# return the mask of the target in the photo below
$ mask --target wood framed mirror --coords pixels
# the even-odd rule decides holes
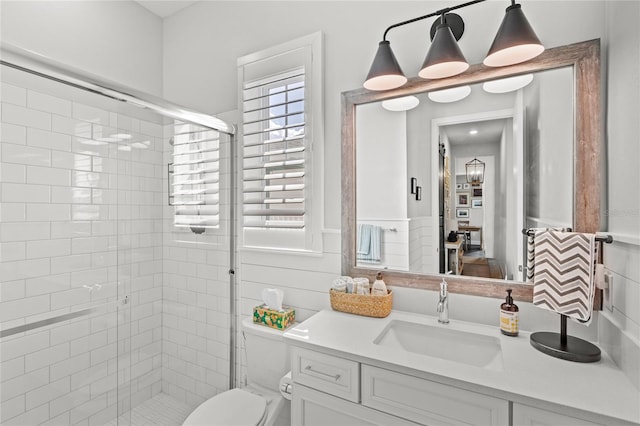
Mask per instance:
[[[601,159],[602,153],[600,63],[600,40],[592,40],[549,49],[535,59],[524,63],[502,68],[491,68],[480,64],[472,65],[464,74],[440,80],[424,80],[417,77],[410,79],[403,87],[383,92],[375,92],[364,89],[342,92],[342,274],[352,276],[366,276],[372,281],[378,271],[383,270],[388,285],[437,290],[442,276],[438,273],[419,273],[375,266],[357,264],[357,178],[357,156],[356,129],[357,107],[389,99],[467,85],[514,76],[565,68],[571,68],[573,77],[573,160],[572,227],[575,232],[597,232],[600,226],[601,210]],[[490,297],[503,297],[506,288],[512,288],[514,298],[523,301],[532,301],[533,286],[520,280],[512,281],[456,275],[449,275],[447,281],[451,292]],[[463,218],[467,212],[461,212]]]

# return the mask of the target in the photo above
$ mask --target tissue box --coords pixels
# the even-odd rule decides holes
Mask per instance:
[[[256,323],[263,324],[270,327],[282,330],[287,328],[295,322],[295,311],[293,308],[283,305],[283,310],[282,312],[270,309],[264,304],[253,308],[253,322]]]

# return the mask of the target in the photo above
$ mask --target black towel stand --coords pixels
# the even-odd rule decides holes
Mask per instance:
[[[601,357],[601,350],[595,345],[582,339],[567,334],[567,316],[560,313],[560,333],[550,332],[535,332],[530,335],[530,342],[533,347],[546,354],[554,357],[570,361],[587,363],[600,361]],[[604,236],[596,235],[595,240],[599,242],[609,244],[613,242],[613,237],[609,235]],[[532,230],[522,229],[523,234],[530,236],[534,234]]]

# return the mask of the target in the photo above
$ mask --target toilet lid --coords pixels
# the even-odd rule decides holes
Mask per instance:
[[[184,422],[183,426],[221,425],[228,426],[236,426],[258,425],[262,423],[263,419],[266,415],[266,400],[259,396],[240,389],[233,389],[219,394],[202,403]]]

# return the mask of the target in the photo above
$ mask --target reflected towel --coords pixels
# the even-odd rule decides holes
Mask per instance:
[[[380,263],[381,257],[381,227],[376,225],[360,224],[358,227],[358,237],[357,256],[357,260],[366,263]]]
[[[535,268],[533,296],[533,304],[537,306],[551,310],[587,324],[591,321],[595,287],[594,273],[597,256],[597,247],[594,234],[551,231],[544,231],[536,234],[535,239]]]

